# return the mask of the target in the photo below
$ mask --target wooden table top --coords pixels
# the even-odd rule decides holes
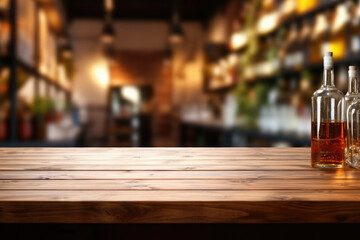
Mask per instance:
[[[360,222],[360,171],[352,169],[338,170],[323,170],[310,168],[310,148],[304,148],[0,148],[0,222],[46,222],[69,223],[251,223],[284,222]]]

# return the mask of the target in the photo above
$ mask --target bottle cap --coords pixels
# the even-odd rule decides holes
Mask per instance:
[[[333,53],[331,52],[326,52],[324,55],[324,68],[327,69],[332,69],[333,67]]]
[[[353,65],[351,65],[350,67],[349,65],[349,70],[357,70],[357,67]]]
[[[349,66],[349,68],[348,73],[349,77],[356,77],[357,75],[357,67],[355,66]]]

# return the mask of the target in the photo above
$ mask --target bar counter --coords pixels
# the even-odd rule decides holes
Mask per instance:
[[[305,148],[0,148],[0,223],[7,223],[290,223],[319,223],[360,222],[360,171],[352,169],[336,170],[323,170],[310,168],[310,148]]]

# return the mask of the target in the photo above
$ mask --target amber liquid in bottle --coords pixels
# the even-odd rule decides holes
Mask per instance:
[[[344,94],[339,90],[335,86],[334,80],[333,59],[331,51],[324,54],[324,67],[323,84],[312,96],[311,100],[312,108],[312,123],[311,130],[312,134],[311,145],[311,164],[313,167],[324,168],[341,168],[344,166],[345,158],[345,149],[346,145],[345,134],[345,129],[344,98]]]
[[[311,155],[312,163],[311,161],[313,167],[329,167],[340,168],[343,166],[345,158],[344,150],[345,148],[345,126],[344,122],[326,122],[320,123],[320,127],[316,122],[312,122],[311,145]]]

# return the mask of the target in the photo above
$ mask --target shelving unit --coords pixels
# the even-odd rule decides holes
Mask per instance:
[[[303,14],[294,16],[280,23],[278,27],[275,30],[268,34],[259,37],[263,38],[267,38],[266,37],[275,35],[279,30],[283,28],[287,28],[291,26],[291,24],[295,23],[299,23],[306,19],[312,18],[317,14],[333,8],[338,4],[343,2],[346,0],[326,0],[321,2],[318,6],[313,9],[309,10]]]
[[[310,44],[298,49],[293,49],[293,46],[282,48],[282,45],[288,37],[285,33],[294,24],[303,26],[304,22],[315,22],[315,18],[318,14],[338,10],[337,5],[346,3],[346,0],[330,0],[326,1],[322,1],[315,7],[303,13],[290,16],[281,22],[270,32],[263,35],[256,33],[255,38],[251,38],[247,43],[237,50],[217,51],[223,53],[217,60],[208,62],[209,66],[215,65],[222,66],[222,61],[226,60],[228,65],[225,65],[223,72],[232,77],[234,83],[230,85],[220,85],[221,81],[213,86],[219,86],[215,89],[204,88],[206,93],[210,96],[218,96],[218,99],[224,99],[224,96],[231,92],[235,94],[240,94],[242,88],[246,89],[246,93],[250,92],[254,95],[258,87],[269,90],[276,89],[278,90],[286,84],[285,88],[288,89],[291,81],[292,88],[300,87],[304,82],[309,81],[311,86],[310,89],[316,89],[322,78],[322,62],[311,62],[309,54],[310,48]],[[260,139],[266,141],[270,140],[287,142],[295,146],[310,146],[310,139],[301,137],[293,137],[282,133],[266,134],[259,131],[252,126],[245,125],[237,127],[231,130],[244,137],[250,139]],[[270,50],[276,51],[276,55],[275,60],[279,59],[279,65],[266,74],[258,70],[262,63],[268,62],[272,64],[268,55],[255,53],[250,54],[250,59],[247,55],[254,45],[258,46],[256,52],[263,50],[270,52]],[[282,54],[300,52],[303,58],[301,68],[286,67],[282,60],[283,55],[278,54],[280,50],[285,51]],[[345,54],[344,58],[339,60],[335,60],[334,67],[336,72],[341,69],[342,70],[349,65],[360,65],[360,55],[349,54]],[[247,56],[245,64],[241,64],[239,59],[234,71],[227,72],[227,69],[230,64],[230,55],[243,56]],[[217,81],[215,67],[213,75],[204,77],[204,85],[208,86],[211,78]],[[245,78],[244,69],[251,66],[255,72],[249,78]],[[199,129],[204,128],[209,129],[210,126],[197,124],[197,125],[186,123],[187,127],[191,127]],[[258,19],[254,18],[255,24],[244,27],[244,23],[240,24],[244,32],[251,27],[255,27]],[[281,7],[276,5],[270,11],[281,11],[275,7]],[[343,35],[347,40],[351,35]],[[309,96],[309,102],[304,103],[307,108],[310,101]],[[226,79],[223,75],[219,80]],[[251,102],[255,99],[245,99]],[[274,47],[268,44],[277,44]],[[231,75],[231,74],[240,75],[240,77]],[[296,34],[300,33],[299,27]],[[231,17],[228,17],[233,25]],[[241,4],[236,6],[241,8]],[[237,74],[242,71],[243,74]],[[251,4],[256,4],[252,1]],[[354,4],[353,7],[358,7]],[[344,90],[343,85],[341,90]],[[260,107],[257,111],[260,112]]]
[[[252,80],[245,81],[246,83],[251,84],[262,82],[268,82],[273,81],[280,77],[299,77],[302,71],[306,69],[307,70],[314,73],[322,73],[323,69],[323,65],[321,64],[307,64],[300,70],[282,70],[275,74],[271,76],[263,77],[257,77],[256,79]],[[356,65],[360,63],[360,56],[349,58],[348,58],[340,60],[334,62],[334,66],[335,70],[341,66]],[[216,92],[220,90],[231,90],[235,88],[236,84],[233,85],[228,87],[221,88],[213,91],[214,92]]]
[[[294,23],[300,23],[306,19],[311,19],[317,14],[329,10],[333,9],[339,4],[345,2],[345,0],[328,0],[320,3],[317,7],[302,14],[290,18],[280,23],[278,27],[271,32],[267,34],[263,35],[258,35],[257,38],[261,41],[269,37],[274,37],[280,30],[284,28],[288,28]],[[251,84],[258,82],[265,82],[268,80],[273,80],[280,77],[287,76],[297,76],[302,72],[300,71],[290,70],[284,69],[280,67],[279,71],[269,76],[257,77],[254,79],[243,81]],[[335,62],[335,68],[342,65],[360,64],[360,57],[356,55],[356,57],[339,60]],[[225,93],[228,91],[233,90],[237,85],[237,81],[233,84],[224,86],[214,89],[206,89],[206,92],[211,93]],[[322,70],[322,64],[311,64],[307,62],[303,65],[303,69],[306,69],[312,72],[318,72]],[[238,50],[225,52],[224,53],[225,55],[229,53],[242,54],[248,46],[247,45]]]
[[[63,37],[67,35],[65,28],[65,17],[58,7],[61,3],[57,0],[44,1],[38,0],[33,0],[35,8],[33,14],[34,18],[33,41],[33,60],[34,64],[29,64],[19,58],[18,53],[18,41],[19,37],[18,30],[19,25],[18,16],[19,0],[9,0],[8,18],[10,29],[9,48],[7,56],[0,56],[0,66],[3,68],[8,68],[10,73],[8,81],[8,95],[10,104],[9,125],[9,135],[8,140],[0,141],[0,146],[51,146],[49,145],[64,146],[70,144],[70,141],[65,143],[52,142],[52,143],[41,140],[21,141],[18,136],[19,131],[18,126],[17,108],[18,106],[18,95],[19,87],[17,82],[18,76],[17,72],[19,68],[23,70],[31,76],[34,80],[34,99],[39,98],[40,84],[45,84],[45,96],[50,97],[50,88],[54,89],[55,93],[64,93],[66,105],[71,102],[71,89],[61,85],[58,79],[50,77],[40,71],[40,49],[47,46],[39,46],[39,27],[40,29],[38,15],[39,9],[51,9],[51,13],[53,17],[51,21],[56,24],[56,27],[47,26],[49,32],[58,38]],[[57,51],[59,46],[56,46],[56,53]],[[48,25],[51,25],[50,20],[49,21]],[[57,57],[56,55],[52,57]]]
[[[281,23],[280,27],[289,27],[292,23],[297,22],[304,21],[302,20],[307,19],[313,17],[317,14],[319,13],[335,7],[336,5],[345,1],[346,0],[328,0],[321,2],[318,6],[313,9],[308,11],[301,15],[295,16],[289,19],[282,23]]]

